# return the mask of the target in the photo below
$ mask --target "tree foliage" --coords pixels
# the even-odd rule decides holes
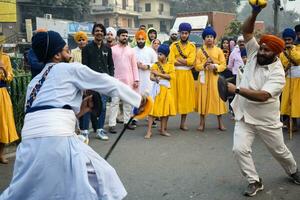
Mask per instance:
[[[236,36],[241,35],[241,29],[242,23],[240,21],[236,20],[232,21],[225,29],[225,33],[224,35],[228,37],[238,37]]]
[[[178,13],[188,12],[192,12],[211,11],[215,11],[230,12],[235,13],[238,5],[239,1],[227,0],[221,0],[223,1],[217,0],[175,0],[172,7],[172,14],[175,15]]]

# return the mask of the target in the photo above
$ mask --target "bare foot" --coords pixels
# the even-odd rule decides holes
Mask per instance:
[[[180,129],[184,131],[188,131],[189,130],[187,126],[183,125],[182,126],[181,124]]]
[[[143,137],[146,139],[150,139],[152,135],[152,132],[147,132],[147,134]]]
[[[219,129],[221,131],[226,131],[227,130],[223,125],[219,126],[218,130]]]
[[[8,159],[4,158],[5,157],[0,157],[0,163],[3,164],[8,164]]]
[[[204,129],[205,125],[203,124],[204,125],[200,125],[197,129],[197,131],[204,131]]]
[[[168,137],[172,136],[171,135],[171,134],[167,132],[161,132],[160,135]]]

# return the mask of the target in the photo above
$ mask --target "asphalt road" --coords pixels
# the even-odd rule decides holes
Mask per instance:
[[[231,151],[232,145],[233,121],[226,115],[225,122],[228,130],[224,132],[219,131],[216,126],[217,118],[212,116],[207,119],[205,132],[200,132],[196,131],[199,118],[195,113],[188,117],[190,131],[184,132],[178,129],[179,121],[178,117],[170,119],[169,126],[169,131],[173,135],[169,138],[158,135],[155,129],[152,139],[146,141],[143,137],[146,131],[146,121],[141,121],[138,128],[134,131],[127,131],[110,157],[108,161],[116,169],[128,192],[127,200],[237,200],[250,199],[241,195],[248,184],[242,176],[234,159]],[[263,180],[265,188],[264,190],[251,199],[260,200],[295,200],[300,199],[300,186],[293,184],[279,164],[274,159],[260,140],[257,137],[253,145],[253,155],[256,165],[258,171]],[[13,156],[9,165],[0,165],[0,191],[4,190],[10,182],[13,168]],[[90,144],[95,151],[104,156],[116,137],[116,135],[110,135],[110,140],[106,142],[96,139],[93,133]],[[293,140],[288,140],[287,133],[284,133],[286,139],[286,143],[294,155],[297,162],[300,163],[300,134],[294,136]],[[118,129],[121,130],[121,124]]]

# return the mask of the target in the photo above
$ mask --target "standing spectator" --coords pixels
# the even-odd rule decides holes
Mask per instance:
[[[229,57],[228,66],[227,64],[227,69],[229,69],[232,75],[233,80],[232,83],[236,83],[236,77],[238,73],[239,68],[245,65],[241,56],[241,52],[245,49],[244,39],[243,36],[239,36],[237,40],[237,44],[234,48]],[[229,103],[229,107],[231,115],[234,116],[234,114],[231,105],[230,105],[234,97],[234,94],[228,98]]]
[[[95,24],[92,29],[92,33],[94,37],[94,40],[83,48],[82,53],[82,63],[97,72],[109,74],[110,76],[114,76],[114,65],[112,57],[112,53],[111,48],[106,45],[103,41],[105,34],[106,36],[106,31],[105,27],[101,24]],[[102,140],[107,140],[109,139],[104,129],[104,125],[106,113],[106,108],[107,96],[101,95],[102,106],[100,114],[98,119],[97,136]],[[87,135],[90,133],[88,131],[89,127],[90,112],[84,115],[84,122],[83,124],[84,134]]]
[[[178,40],[178,31],[174,29],[171,29],[169,34],[170,36],[169,40],[163,42],[163,44],[168,44],[166,45],[171,46],[171,44],[172,44]]]
[[[157,55],[158,53],[158,49],[161,44],[161,41],[158,39],[154,39],[156,40],[153,40],[151,45],[152,49],[156,52]]]
[[[210,114],[217,115],[218,123],[218,127],[220,131],[225,131],[226,129],[222,121],[222,115],[227,112],[225,103],[221,99],[218,92],[217,86],[218,76],[219,78],[218,72],[224,71],[226,67],[226,62],[223,51],[215,45],[216,33],[212,27],[208,27],[203,31],[202,36],[204,41],[204,45],[198,50],[196,58],[196,64],[195,68],[199,71],[198,84],[199,84],[198,91],[198,106],[196,109],[200,116],[200,122],[199,126],[197,130],[204,131],[205,127],[205,119],[206,115]]]
[[[280,55],[280,59],[286,73],[286,83],[283,89],[281,101],[281,115],[288,116],[290,117],[284,122],[288,128],[292,128],[292,132],[297,130],[297,120],[300,116],[300,105],[299,107],[300,99],[300,92],[299,94],[300,88],[300,48],[298,48],[293,44],[296,39],[296,34],[294,30],[290,28],[286,28],[282,33],[282,37],[285,42],[285,47],[284,51]],[[289,120],[293,120],[293,127],[289,127]]]
[[[74,39],[78,46],[77,48],[71,50],[71,55],[72,57],[70,61],[73,62],[77,62],[82,63],[82,49],[86,46],[88,42],[88,38],[86,33],[81,31],[77,32],[76,32],[74,36]]]
[[[170,81],[171,79],[175,79],[175,69],[173,64],[167,63],[167,57],[169,53],[169,45],[160,45],[158,49],[158,62],[153,65],[151,69],[151,80],[156,81],[157,87],[154,92],[153,97],[154,95],[154,105],[152,111],[149,115],[148,122],[148,130],[146,136],[145,134],[145,139],[149,139],[152,135],[151,127],[153,127],[154,117],[160,117],[161,121],[160,135],[170,137],[168,136],[172,136],[166,131],[167,125],[168,117],[176,115],[176,112],[174,103],[174,99],[172,95],[171,88],[172,87]]]
[[[106,30],[107,36],[106,34],[106,39],[107,45],[110,47],[114,47],[112,46],[116,45],[116,30],[112,27],[108,27]]]
[[[153,28],[149,28],[147,31],[147,35],[146,46],[151,47],[152,41],[155,39],[157,39],[157,30]]]
[[[169,61],[171,64],[175,65],[176,78],[175,82],[171,81],[173,95],[174,95],[175,107],[178,114],[181,114],[181,118],[180,129],[184,131],[188,131],[188,127],[186,125],[187,114],[194,111],[195,103],[195,88],[193,75],[191,70],[194,66],[195,59],[196,55],[196,49],[195,45],[188,40],[190,33],[192,29],[191,25],[188,23],[181,23],[179,26],[180,37],[179,41],[173,43],[170,48]]]
[[[31,79],[32,79],[38,74],[41,72],[45,65],[44,63],[39,61],[36,56],[31,47],[29,51],[28,50],[27,59],[28,63],[30,67],[31,73]],[[41,28],[34,31],[33,35],[34,35],[39,32],[47,32],[47,30],[43,28]]]
[[[132,48],[136,47],[137,44],[135,38],[133,38],[132,43],[131,41],[130,45]],[[141,26],[140,24],[138,31],[142,30],[143,31],[146,33],[146,26],[142,24]]]
[[[157,56],[154,50],[150,47],[145,46],[146,40],[147,37],[145,32],[143,31],[139,31],[135,34],[135,38],[137,42],[137,46],[133,48],[136,56],[137,64],[137,65],[139,73],[139,81],[140,79],[139,86],[139,90],[140,94],[145,93],[150,94],[150,92],[152,88],[152,83],[153,83],[150,79],[150,69],[152,65],[156,62],[157,62]]]
[[[128,46],[128,31],[124,29],[119,29],[117,32],[117,36],[119,39],[119,43],[112,47],[112,54],[114,62],[115,70],[115,78],[119,80],[132,88],[137,91],[139,86],[139,78],[138,71],[137,62],[134,50]],[[116,124],[116,119],[118,114],[119,106],[120,99],[117,97],[113,97],[111,104],[111,112],[109,116],[109,133],[117,133],[115,128]],[[128,123],[132,109],[131,105],[123,101],[124,126]],[[128,126],[129,129],[133,130],[134,128],[130,123]]]
[[[13,109],[10,97],[8,91],[7,92],[8,83],[12,81],[13,77],[13,73],[9,56],[3,53],[2,50],[2,46],[0,43],[0,163],[4,164],[8,164],[8,160],[3,156],[5,144],[8,144],[18,140],[18,136],[16,130],[13,112]]]
[[[300,47],[300,24],[299,24],[295,26],[295,29],[294,27],[297,37],[297,39],[295,41],[295,45],[298,47]]]

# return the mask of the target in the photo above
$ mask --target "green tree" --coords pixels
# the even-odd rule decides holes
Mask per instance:
[[[241,35],[241,29],[242,23],[240,21],[236,20],[232,21],[225,29],[225,33],[224,35],[228,37],[236,37],[240,35]]]

